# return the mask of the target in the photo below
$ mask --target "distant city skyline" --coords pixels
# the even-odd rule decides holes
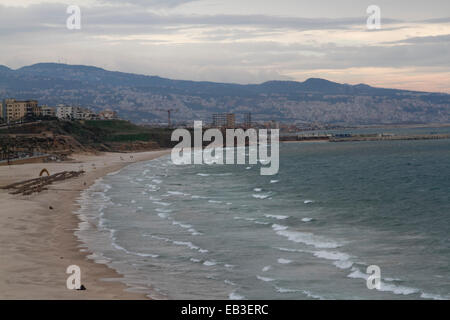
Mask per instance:
[[[110,70],[159,76],[174,79],[240,83],[260,83],[270,80],[287,80],[302,81],[311,77],[322,78],[341,83],[357,84],[364,83],[374,86],[423,91],[450,92],[450,2],[446,0],[416,1],[390,1],[386,0],[368,1],[331,0],[307,1],[283,0],[274,1],[158,0],[2,0],[0,7],[0,63],[14,69],[40,62],[59,62],[71,64],[93,65]],[[381,8],[381,30],[367,31],[366,23],[368,15],[365,10],[371,4]],[[78,5],[81,9],[81,30],[67,30],[66,23],[68,5]]]

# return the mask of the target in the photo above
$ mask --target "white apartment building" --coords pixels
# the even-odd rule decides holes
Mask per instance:
[[[56,117],[57,115],[58,119],[65,120],[85,120],[96,119],[97,115],[91,111],[90,110],[79,107],[67,106],[61,105],[57,107]]]
[[[56,113],[57,118],[59,119],[66,120],[70,120],[74,118],[73,115],[74,107],[70,106],[58,105]]]

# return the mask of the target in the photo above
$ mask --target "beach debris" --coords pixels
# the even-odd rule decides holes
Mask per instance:
[[[48,175],[46,176],[50,176],[49,171],[45,168],[41,170],[39,175],[40,177],[45,173]]]
[[[83,171],[65,171],[48,176],[44,176],[37,178],[23,181],[15,183],[2,187],[2,189],[15,189],[9,194],[18,194],[22,193],[24,195],[29,195],[36,192],[40,192],[47,189],[45,186],[52,184],[54,182],[61,181],[72,178],[77,177],[85,173]]]
[[[83,284],[80,286],[81,287],[75,290],[87,290],[85,286]]]
[[[53,210],[53,207],[51,206],[48,207],[50,208],[48,209]]]

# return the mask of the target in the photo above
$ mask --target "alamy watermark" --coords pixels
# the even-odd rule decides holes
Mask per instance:
[[[66,283],[66,285],[67,289],[72,290],[80,290],[81,288],[81,270],[79,266],[75,265],[71,265],[66,269],[66,273],[71,275],[67,278]]]
[[[79,6],[75,5],[71,5],[67,7],[66,12],[66,13],[70,15],[67,19],[66,21],[66,25],[67,29],[72,30],[80,30],[81,28],[81,10]]]
[[[379,6],[375,5],[369,5],[366,11],[369,16],[367,19],[366,26],[367,24],[367,29],[372,30],[377,30],[381,29],[381,10]]]
[[[379,266],[375,265],[371,265],[367,267],[366,273],[369,274],[368,279],[367,277],[366,284],[368,289],[371,290],[375,289],[380,290],[381,286],[381,270]]]
[[[279,129],[271,129],[270,132],[266,129],[261,129],[257,130],[252,128],[246,130],[240,129],[225,129],[225,144],[222,130],[215,128],[209,129],[203,132],[202,121],[194,121],[194,137],[192,137],[191,132],[186,129],[177,129],[172,132],[171,141],[181,141],[172,149],[171,156],[171,160],[175,165],[198,164],[224,164],[228,165],[235,164],[261,164],[260,175],[274,175],[278,173],[279,167]],[[234,147],[244,147],[248,145],[248,158],[245,149],[238,150]],[[203,148],[203,142],[212,142],[205,148]]]

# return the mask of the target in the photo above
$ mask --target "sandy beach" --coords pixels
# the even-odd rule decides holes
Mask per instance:
[[[8,166],[0,166],[0,186],[38,177],[41,170],[45,168],[52,174],[68,170],[86,170],[85,174],[80,177],[54,183],[45,191],[27,196],[9,194],[7,190],[0,189],[0,299],[145,299],[146,295],[127,291],[127,286],[120,281],[121,276],[112,269],[102,264],[98,264],[87,258],[89,252],[80,252],[81,244],[74,233],[78,226],[79,220],[75,212],[79,208],[75,201],[82,190],[88,187],[97,179],[110,172],[116,171],[129,164],[140,161],[150,160],[169,153],[169,150],[132,153],[72,154],[70,162],[36,163]],[[88,290],[67,290],[66,285],[67,276],[66,270],[69,265],[78,265],[81,269],[81,282]]]

